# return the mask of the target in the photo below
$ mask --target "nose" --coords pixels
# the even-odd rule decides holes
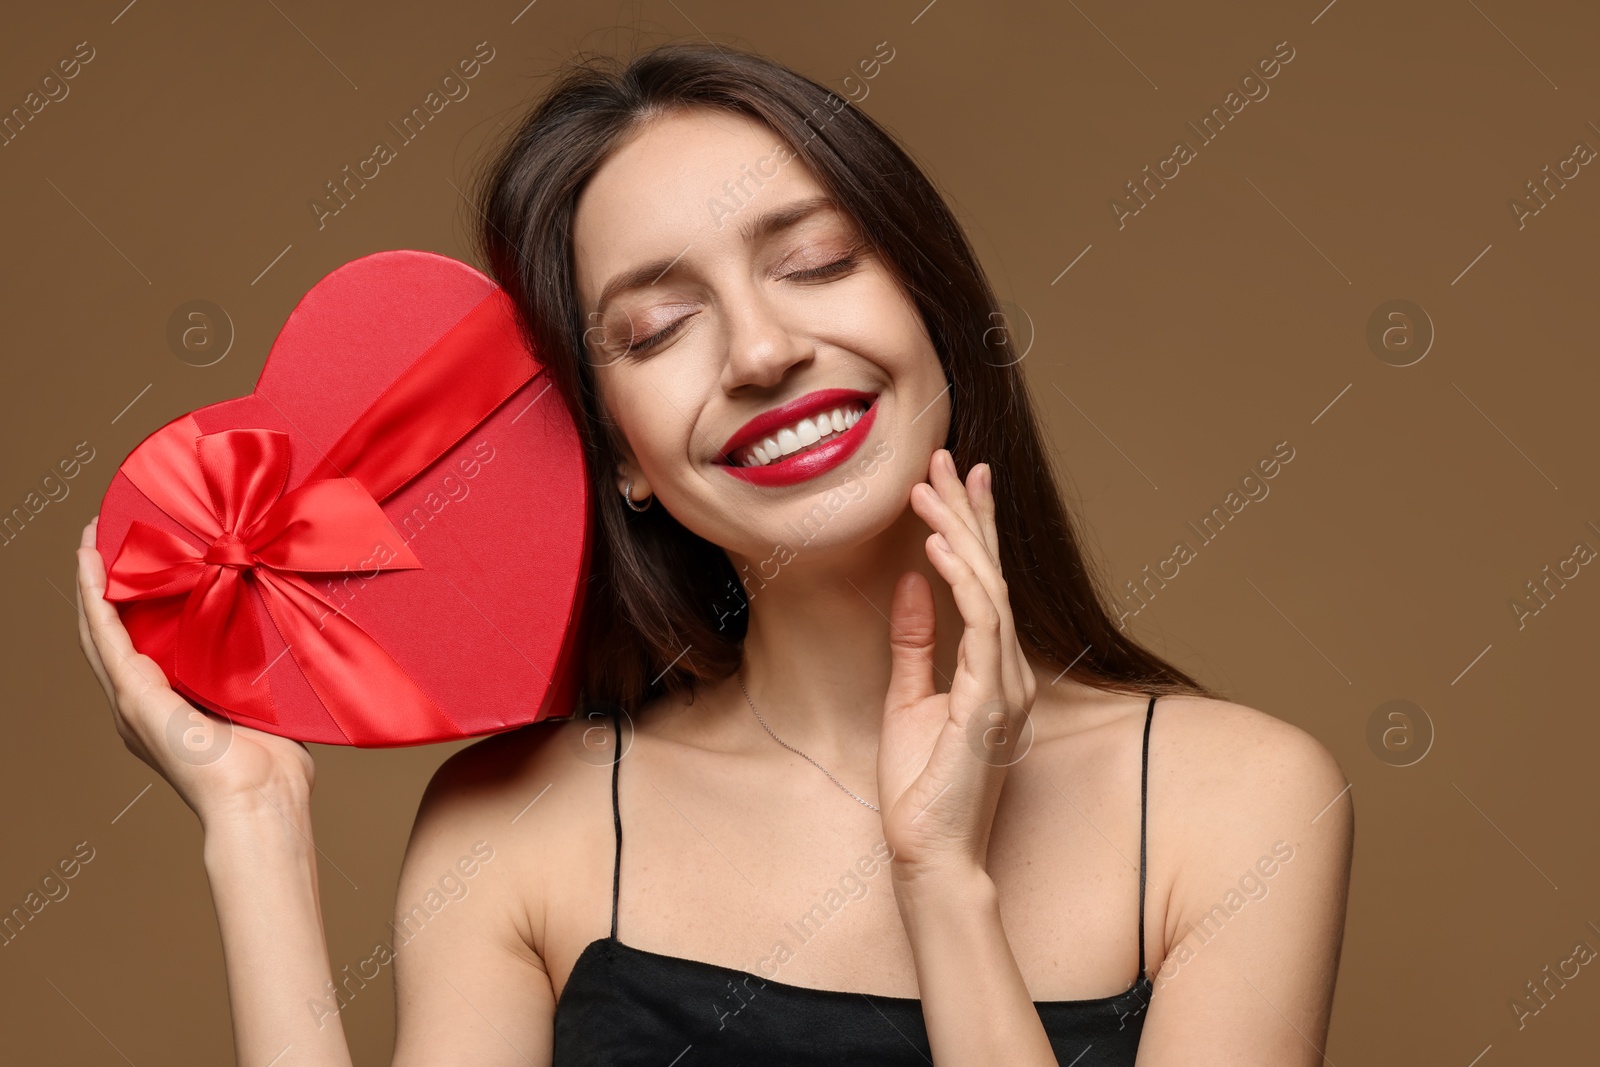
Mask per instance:
[[[722,379],[723,388],[731,392],[743,386],[767,387],[779,384],[792,367],[814,358],[814,344],[796,328],[780,306],[775,296],[756,284],[743,289],[724,306],[723,315],[726,333],[727,353]]]

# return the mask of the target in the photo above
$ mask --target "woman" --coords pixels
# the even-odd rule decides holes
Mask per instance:
[[[395,914],[400,931],[441,877],[475,855],[470,893],[434,912],[397,955],[397,1064],[847,1063],[1320,1064],[1342,934],[1353,820],[1343,775],[1325,747],[1292,725],[1221,699],[1126,636],[1111,622],[1076,545],[991,291],[952,215],[919,169],[874,122],[815,83],[758,56],[708,47],[666,46],[617,71],[596,63],[571,68],[507,141],[481,185],[482,249],[580,421],[596,491],[595,580],[587,612],[586,706],[577,714],[481,740],[448,759],[425,792],[406,855]],[[197,768],[166,750],[160,729],[178,698],[132,648],[109,603],[90,525],[79,556],[85,644],[129,747],[168,778],[198,814],[226,952],[239,1062],[349,1063],[320,923],[309,809],[313,765],[304,745],[238,727],[225,758]]]

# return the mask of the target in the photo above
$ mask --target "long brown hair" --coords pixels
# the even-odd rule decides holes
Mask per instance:
[[[702,44],[673,43],[654,47],[628,62],[595,55],[563,67],[549,90],[495,151],[476,188],[479,247],[489,270],[520,308],[525,333],[580,426],[591,481],[594,541],[583,626],[585,699],[632,710],[656,696],[728,676],[739,666],[749,604],[725,550],[687,530],[660,506],[639,514],[629,509],[610,481],[619,457],[617,431],[603,409],[583,343],[585,327],[573,280],[572,219],[581,190],[611,152],[643,124],[671,110],[708,107],[750,116],[772,128],[804,162],[903,285],[919,309],[952,389],[952,415],[947,445],[961,471],[982,460],[991,464],[1000,550],[1019,640],[1029,654],[1085,684],[1115,692],[1215,694],[1138,643],[1112,623],[1095,574],[1085,563],[1075,525],[1064,508],[1011,341],[990,286],[958,223],[931,182],[884,128],[823,86],[764,56]]]

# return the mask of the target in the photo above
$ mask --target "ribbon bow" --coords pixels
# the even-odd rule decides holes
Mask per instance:
[[[374,680],[400,672],[387,653],[299,574],[414,569],[422,566],[366,488],[354,478],[324,478],[286,493],[291,445],[287,433],[260,429],[236,429],[202,435],[192,418],[184,418],[159,431],[123,469],[166,512],[202,543],[198,545],[141,521],[134,521],[108,577],[107,598],[116,601],[152,599],[186,594],[173,643],[173,675],[195,698],[267,721],[277,721],[266,673],[271,666],[248,591],[255,586],[303,673],[324,700],[358,682],[369,695]],[[335,656],[295,654],[331,643]]]

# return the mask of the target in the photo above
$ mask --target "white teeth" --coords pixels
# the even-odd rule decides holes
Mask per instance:
[[[799,451],[853,427],[865,412],[858,402],[851,402],[837,408],[802,419],[792,426],[781,429],[776,433],[744,447],[730,459],[737,466],[762,466]]]

